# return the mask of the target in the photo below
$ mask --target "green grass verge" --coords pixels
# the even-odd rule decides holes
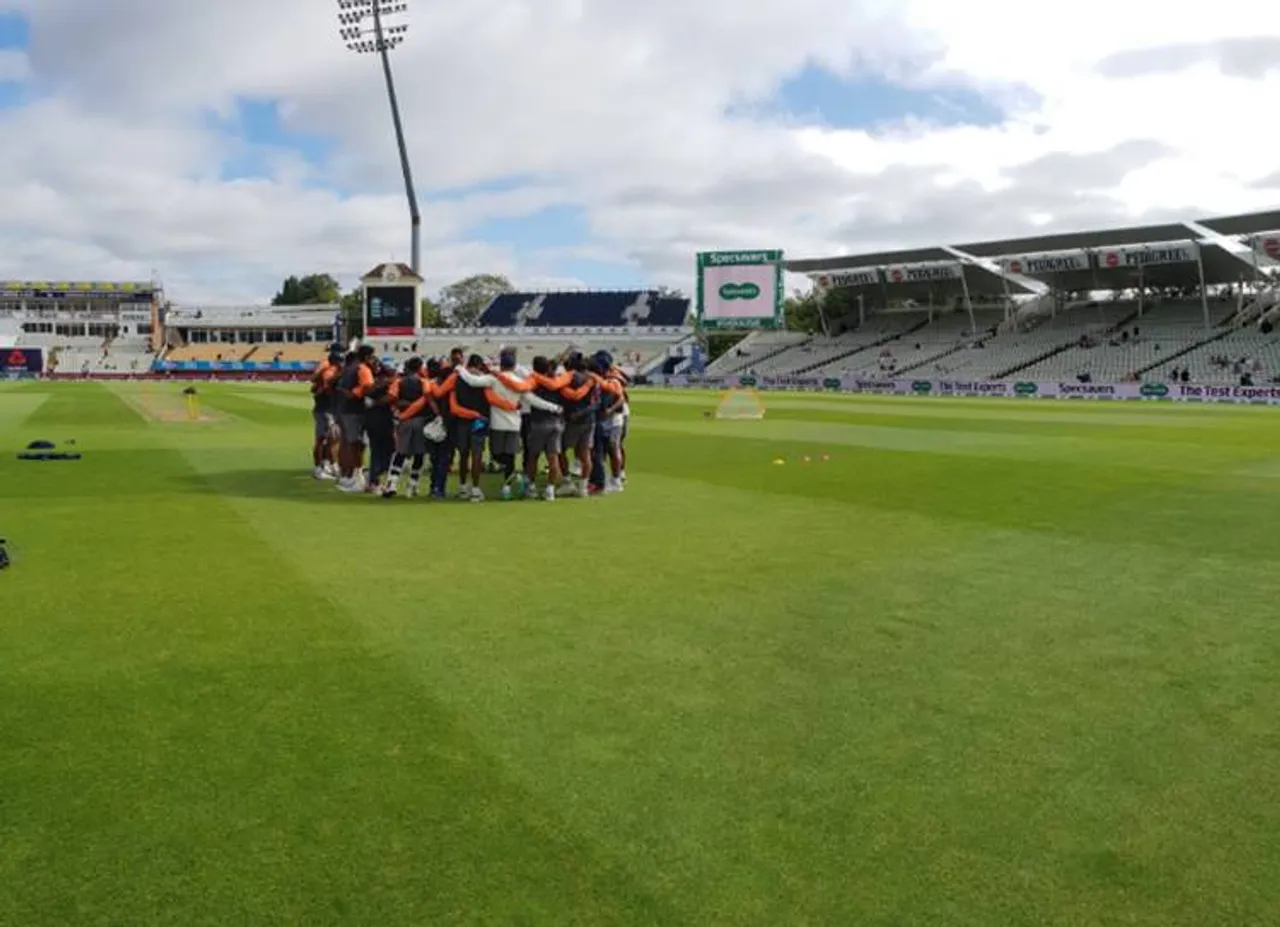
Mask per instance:
[[[344,497],[308,478],[309,415],[301,387],[200,386],[209,423],[168,422],[175,386],[28,383],[0,387],[0,525],[18,555],[0,591],[0,924],[455,924],[1263,924],[1280,922],[1280,744],[1273,722],[1280,692],[1274,528],[1280,484],[1280,416],[1268,409],[1072,402],[770,396],[765,422],[706,420],[713,396],[652,392],[636,396],[628,492],[611,498],[476,506]],[[77,440],[78,463],[19,463],[12,452],[30,439]]]

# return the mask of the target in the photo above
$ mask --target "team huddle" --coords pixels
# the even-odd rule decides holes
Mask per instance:
[[[502,498],[584,496],[621,491],[626,481],[626,439],[629,416],[628,380],[604,350],[589,357],[577,351],[560,358],[533,357],[530,369],[518,364],[515,349],[502,350],[494,367],[482,357],[455,347],[447,361],[412,357],[399,369],[378,359],[372,346],[345,353],[335,348],[311,376],[315,429],[312,461],[316,480],[335,480],[341,492],[417,497],[425,469],[431,498],[444,500],[455,457],[458,461],[458,497],[481,503],[485,497],[480,485],[483,473],[500,473]],[[545,463],[545,484],[539,493],[536,482]]]

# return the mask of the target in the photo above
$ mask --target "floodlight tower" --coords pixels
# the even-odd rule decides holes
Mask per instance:
[[[389,55],[390,50],[401,44],[408,30],[407,22],[387,24],[386,20],[402,17],[407,11],[407,0],[338,0],[340,28],[339,32],[349,49],[360,54],[376,53],[380,56],[399,154],[411,222],[411,268],[420,275],[420,232],[421,218],[416,196]]]

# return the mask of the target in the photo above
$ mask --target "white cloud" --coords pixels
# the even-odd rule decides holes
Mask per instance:
[[[784,247],[795,256],[997,236],[1037,226],[1065,228],[1166,216],[1169,208],[1210,214],[1263,207],[1255,182],[1273,172],[1268,115],[1280,92],[1280,71],[1257,68],[1226,68],[1241,55],[1224,40],[1280,38],[1280,7],[1248,0],[1218,0],[1211,14],[1173,2],[1079,0],[1067,7],[1000,0],[703,0],[694,4],[672,0],[475,0],[465,4],[418,4],[408,41],[395,57],[419,183],[424,190],[526,175],[530,182],[509,192],[424,202],[425,270],[435,284],[478,270],[505,271],[528,283],[563,278],[563,258],[610,259],[635,266],[653,282],[688,286],[693,251],[708,247]],[[8,217],[0,238],[0,276],[135,276],[159,269],[177,299],[262,298],[288,273],[331,268],[349,279],[380,259],[406,256],[404,210],[377,67],[341,48],[331,7],[308,0],[157,5],[151,0],[8,0],[32,20],[30,54],[0,52],[0,80],[31,78],[45,96],[26,108],[0,113],[0,194]],[[725,116],[731,103],[764,99],[789,75],[814,62],[851,75],[886,77],[927,91],[973,88],[1009,106],[1008,119],[994,127],[942,127],[910,120],[873,134]],[[231,115],[237,98],[279,101],[289,129],[332,137],[337,147],[321,175],[287,150],[259,152],[271,175],[263,180],[224,181],[221,166],[245,147],[211,127],[207,114]],[[594,238],[576,249],[550,248],[520,253],[468,239],[467,226],[487,218],[519,217],[560,202],[583,207]]]
[[[0,49],[0,84],[7,83],[23,83],[30,77],[30,64],[25,52],[17,49]]]

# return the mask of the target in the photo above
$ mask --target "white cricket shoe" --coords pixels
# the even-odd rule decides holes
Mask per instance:
[[[470,495],[470,501],[474,503],[479,503],[484,501],[485,497],[480,487],[477,486],[472,488]]]

